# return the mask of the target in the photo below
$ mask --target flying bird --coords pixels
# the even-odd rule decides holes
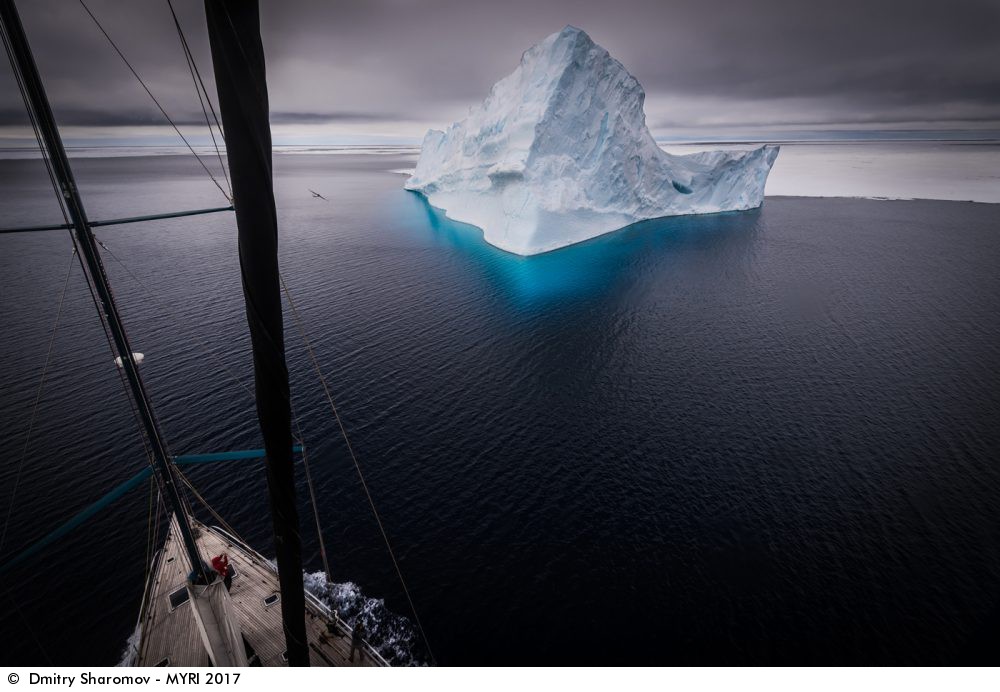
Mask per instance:
[[[313,197],[322,199],[326,201],[328,201],[326,197],[315,191],[310,189],[307,190],[311,193]]]

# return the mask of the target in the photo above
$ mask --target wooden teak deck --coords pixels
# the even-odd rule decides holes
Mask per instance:
[[[213,664],[203,640],[204,630],[199,627],[188,592],[188,564],[175,520],[172,520],[166,541],[155,562],[145,593],[140,624],[140,640],[136,666],[209,666]],[[225,553],[236,570],[229,593],[232,615],[241,632],[250,665],[279,666],[286,665],[278,579],[274,567],[261,555],[220,529],[206,526],[191,518],[191,523],[201,555],[209,557]],[[384,659],[367,644],[350,660],[352,630],[342,621],[337,621],[336,634],[331,634],[328,625],[334,616],[323,604],[307,592],[305,613],[311,666],[356,666],[387,665]]]

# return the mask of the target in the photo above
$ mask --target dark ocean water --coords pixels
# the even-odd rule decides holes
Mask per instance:
[[[276,160],[283,271],[308,328],[440,663],[523,663],[950,663],[978,653],[1000,618],[1000,206],[963,203],[770,198],[761,211],[652,221],[551,255],[520,259],[485,244],[476,229],[449,221],[401,186],[404,178],[387,170],[413,164],[390,156],[281,155]],[[108,255],[105,260],[172,450],[179,454],[259,446],[252,401],[228,373],[251,374],[231,215],[218,215],[108,228],[97,234],[151,292],[147,293]],[[51,367],[2,552],[7,558],[143,466],[142,446],[78,268],[71,277]],[[146,559],[148,494],[136,491],[0,585],[0,661],[6,663],[112,664],[135,625]],[[60,232],[0,237],[0,512],[6,514],[52,320],[70,257],[70,240]],[[302,345],[289,319],[289,354],[294,396],[311,459],[334,576],[406,615],[407,605]],[[216,205],[219,196],[190,159],[167,157],[78,160],[77,173],[92,219]],[[193,469],[191,479],[236,529],[268,555],[270,538],[262,467],[251,462]],[[38,161],[0,163],[0,215],[4,226],[56,221],[55,207]],[[308,569],[320,570],[317,540],[306,522]]]

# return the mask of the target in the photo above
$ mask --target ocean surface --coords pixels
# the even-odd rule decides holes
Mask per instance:
[[[989,139],[964,140],[853,140],[779,141],[781,152],[768,178],[765,194],[772,196],[840,197],[886,199],[928,199],[1000,203],[1000,141]],[[407,165],[398,171],[412,171],[420,146],[380,145],[356,146],[333,145],[275,146],[275,151],[283,155],[374,155],[407,157]],[[137,157],[188,154],[184,147],[172,146],[73,147],[71,154],[74,158],[111,157]],[[761,143],[731,142],[664,142],[659,145],[668,152],[681,155],[716,149],[749,149]],[[37,148],[0,148],[0,159],[37,158]],[[213,165],[214,150],[200,146],[198,150]]]
[[[401,187],[412,154],[385,152],[275,156],[283,273],[333,393],[439,664],[527,663],[914,664],[996,661],[1000,599],[1000,205],[960,202],[769,197],[760,211],[650,221],[555,253],[521,259],[485,244],[478,229],[453,222]],[[0,236],[0,517],[6,518],[0,561],[6,560],[144,466],[143,446],[79,269],[72,266],[70,238],[62,231]],[[259,447],[253,403],[245,390],[251,373],[232,215],[221,214],[99,229],[108,271],[174,454]],[[0,663],[96,665],[117,663],[135,626],[148,552],[149,493],[140,488],[34,560],[0,578]],[[351,617],[363,610],[395,662],[429,662],[356,474],[291,317],[285,319],[295,407],[307,445],[334,582],[309,577]],[[191,157],[167,156],[79,158],[75,170],[92,219],[217,206],[223,199]],[[190,477],[210,503],[252,544],[271,554],[264,474],[258,461],[191,468]],[[60,221],[38,160],[0,160],[0,219],[5,227]],[[67,291],[33,431],[25,448],[26,433],[64,282]],[[303,486],[303,527],[309,573],[322,568]]]

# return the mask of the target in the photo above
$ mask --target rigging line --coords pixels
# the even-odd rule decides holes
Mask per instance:
[[[0,539],[0,553],[2,553],[16,500],[17,493],[21,479],[44,387],[66,294],[76,254],[75,248],[70,259],[59,300],[55,318],[51,331],[41,375],[32,407],[27,430],[12,488],[10,501]]]
[[[225,134],[215,109],[196,63],[193,58],[193,53],[191,62],[199,84],[207,102],[213,118],[218,129],[223,142],[225,142]],[[181,40],[187,48],[187,52],[191,54],[190,48],[182,29],[180,32]],[[171,0],[167,1],[173,14],[173,8]],[[176,15],[174,15],[175,19],[176,22]]]
[[[156,504],[154,512],[152,516],[152,535],[150,544],[153,548],[149,560],[147,568],[147,585],[151,574],[153,560],[155,560],[158,552],[155,547],[159,545],[159,531],[161,519],[161,513],[165,516],[162,493],[157,482],[155,486],[151,487],[151,493],[155,489]],[[147,619],[145,616],[150,606],[148,597],[144,597],[139,616],[140,620],[140,633],[139,642],[143,641],[143,637]],[[152,474],[150,478],[156,478]]]
[[[149,576],[151,569],[151,560],[153,552],[153,544],[152,539],[154,515],[154,501],[156,485],[153,477],[151,474],[149,486],[149,504],[147,522],[147,541],[144,578],[144,583],[148,581]]]
[[[180,479],[189,489],[194,496],[209,512],[221,525],[226,531],[236,538],[245,543],[243,539],[209,503],[205,499],[180,469],[175,467],[175,471]]]
[[[113,354],[115,350],[106,316],[98,299],[95,285],[84,264],[84,260],[78,244],[78,240],[69,219],[65,198],[69,193],[58,184],[49,156],[38,125],[37,116],[32,106],[32,102],[29,97],[23,75],[15,58],[9,36],[4,26],[0,25],[0,33],[20,91],[26,107],[35,137],[38,143],[45,166],[62,215],[70,236],[75,255],[79,261],[86,285],[97,310],[103,331],[110,350]],[[140,419],[137,402],[133,400],[130,390],[126,383],[123,368],[116,368],[121,382],[138,428],[140,438],[147,456],[147,461],[152,467],[153,458],[145,430]],[[10,518],[9,513],[3,530],[3,534],[0,538],[0,548],[2,548]],[[96,19],[84,4],[84,7],[96,23]],[[85,230],[93,235],[92,230],[85,227]],[[219,187],[217,181],[212,181]],[[18,479],[21,474],[18,470]],[[11,510],[13,507],[13,496]],[[20,465],[23,466],[23,459]],[[80,0],[82,5],[84,0]]]
[[[10,590],[5,585],[4,590],[15,611],[24,623],[26,629],[41,651],[43,655],[51,667],[55,665],[49,655],[48,651],[35,633],[29,621],[24,615]]]
[[[5,27],[0,26],[0,33],[20,92],[54,193],[61,213],[69,233],[74,255],[79,260],[84,279],[98,312],[103,332],[110,348],[114,353],[114,346],[91,280],[84,266],[84,261],[79,249],[76,236],[72,230],[63,192],[57,181],[48,152],[41,134],[36,116],[27,93],[23,77],[13,54],[13,50]],[[149,444],[139,420],[139,413],[131,397],[121,369],[116,368],[120,379],[139,429],[139,435],[149,463],[153,463]],[[4,544],[11,512],[13,508],[24,460],[24,456],[20,462],[11,503],[0,540],[0,551]],[[60,307],[65,294],[65,285],[60,300]],[[29,426],[27,446],[31,431]],[[32,426],[36,408],[32,414]]]
[[[213,116],[222,137],[222,130],[206,89],[204,100],[202,94],[204,86],[195,61],[174,8],[171,0],[166,0],[173,19],[178,36],[183,49],[195,89],[219,163],[229,189],[230,197],[232,197],[232,187],[226,167],[222,160],[221,153],[206,108],[205,101],[208,100],[208,105],[212,110]]]
[[[85,281],[99,315],[100,322],[110,349],[114,352],[114,346],[90,277],[86,270],[69,218],[63,191],[58,183],[39,128],[36,115],[31,105],[21,73],[17,65],[9,39],[4,27],[0,26],[0,33],[18,85],[49,178],[72,243],[76,257],[79,261]],[[130,395],[123,373],[119,370],[119,376],[139,428],[139,433],[149,461],[152,463],[152,458],[146,437],[141,425],[137,408]]]
[[[133,415],[143,447],[147,457],[147,462],[151,468],[155,465],[154,458],[146,431],[141,419],[137,403],[133,398],[132,392],[125,378],[124,368],[116,365],[116,371]],[[86,279],[86,284],[97,312],[101,326],[110,350],[113,355],[116,351],[103,308],[96,293],[95,288],[86,270],[82,256],[77,252],[80,264]],[[74,247],[78,244],[75,236],[71,231]],[[107,290],[111,291],[110,285]]]
[[[116,362],[115,369],[121,383],[138,429],[139,436],[144,448],[148,463],[152,469],[155,463],[150,441],[142,422],[137,402],[133,398],[132,392],[126,380],[123,367],[119,367]],[[96,309],[99,315],[99,319],[110,350],[113,355],[116,351],[103,308],[96,293],[95,287],[90,279],[83,265],[83,259],[81,255],[80,263],[88,279],[87,285]],[[97,240],[96,236],[91,229],[91,235]],[[75,247],[77,239],[73,236]],[[110,284],[107,290],[111,291]]]
[[[210,121],[203,97],[196,80],[194,59],[185,40],[183,46],[194,86],[213,145],[214,150],[229,191],[229,196],[231,200],[233,195],[231,180],[230,181],[226,164],[223,162],[220,149],[216,139],[214,130]],[[180,29],[178,25],[178,33]]]
[[[156,490],[156,508],[154,513],[152,543],[154,550],[153,556],[155,557],[156,550],[155,549],[159,544],[159,535],[162,518],[166,516],[166,513],[163,500],[163,494],[157,481]],[[155,476],[150,476],[154,478]]]
[[[45,167],[62,216],[67,227],[70,226],[68,213],[65,204],[65,200],[56,179],[38,124],[31,102],[28,96],[21,72],[17,64],[5,27],[0,26],[0,34],[18,86]]]
[[[143,599],[140,606],[139,621],[137,626],[138,640],[136,647],[136,654],[138,653],[139,647],[144,639],[144,635],[146,620],[146,614],[150,606],[148,590],[152,572],[153,562],[157,557],[157,551],[160,516],[162,497],[159,491],[159,484],[150,484],[150,501],[155,497],[155,505],[150,516],[150,533],[148,539],[148,546],[152,547],[148,554]],[[155,477],[151,474],[151,482]]]
[[[307,449],[304,443],[301,429],[297,415],[292,406],[292,416],[298,436],[298,442],[301,447],[301,454],[315,522],[321,556],[328,583],[332,585],[332,574],[329,565],[327,553],[323,536],[314,487],[309,466]]]
[[[186,54],[190,56],[190,61],[197,84],[196,89],[200,87],[200,91],[204,94],[205,99],[212,114],[212,117],[218,129],[223,142],[225,141],[224,131],[201,75],[194,57],[175,11],[171,0],[166,1],[173,17],[178,33],[181,42],[185,50]]]
[[[115,349],[103,309],[96,293],[94,284],[85,267],[83,257],[79,250],[77,239],[69,219],[62,190],[55,179],[55,175],[47,155],[45,146],[38,128],[36,117],[25,89],[22,77],[15,61],[6,31],[0,27],[0,32],[31,121],[53,189],[55,193],[77,257],[81,267],[88,290],[98,314],[100,323],[110,350],[114,353]],[[147,437],[140,418],[137,403],[133,401],[130,389],[125,380],[123,368],[116,368],[139,431],[139,435],[146,453],[148,463],[152,466],[153,458]],[[86,229],[93,235],[92,229]],[[89,9],[84,6],[89,14]],[[92,17],[96,23],[96,17]]]
[[[402,587],[431,660],[436,664],[436,660],[424,629],[384,526],[366,482],[363,473],[333,399],[327,382],[318,363],[302,321],[283,276],[279,274],[279,278],[294,318],[298,330],[302,338],[313,366],[319,378],[327,400],[331,408],[357,472],[361,484],[379,528],[388,552]]]
[[[108,246],[95,235],[98,244],[104,250],[120,265],[160,310],[166,313],[178,323],[183,323],[173,311],[161,302],[149,288]],[[226,372],[228,376],[240,386],[253,402],[256,402],[255,394],[249,387],[221,357],[209,347],[206,342],[196,333],[192,333],[194,340],[199,347],[216,361]]]
[[[174,130],[194,156],[216,186],[231,204],[233,200],[219,183],[209,168],[197,153],[176,124],[170,117],[131,64],[86,4],[85,0],[78,0],[81,5],[137,80],[146,92]]]

